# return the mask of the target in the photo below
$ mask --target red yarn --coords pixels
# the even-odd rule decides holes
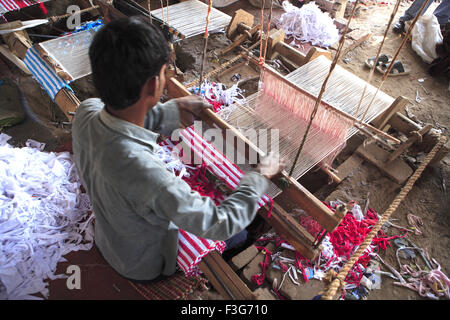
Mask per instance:
[[[260,262],[261,268],[262,266],[262,271],[260,274],[256,274],[251,277],[251,280],[259,286],[262,285],[265,279],[265,275],[267,268],[269,265],[271,260],[271,256],[273,253],[268,250],[264,247],[259,247],[257,246],[258,249],[262,248],[262,252],[265,253],[265,257],[263,262]]]
[[[190,186],[192,190],[197,191],[200,195],[210,197],[217,206],[224,198],[223,193],[215,187],[214,183],[209,181],[206,175],[207,165],[203,161],[199,168],[195,170],[189,170],[190,176],[181,178]]]
[[[39,5],[40,9],[43,14],[43,15],[47,15],[48,12],[44,4],[45,3],[40,2]]]
[[[357,247],[361,244],[378,221],[378,214],[372,209],[368,209],[365,216],[361,221],[357,221],[351,212],[347,213],[339,225],[330,235],[330,242],[332,243],[334,252],[337,256],[349,259]],[[368,252],[365,252],[357,261],[349,273],[345,281],[348,283],[353,283],[359,285],[361,279],[363,275],[360,265],[366,268],[369,263],[371,258]],[[388,246],[390,246],[389,240],[406,237],[408,233],[406,232],[404,235],[398,236],[387,237],[385,233],[380,230],[370,244],[375,247],[376,250],[386,250]],[[324,202],[331,210],[335,211],[330,205]]]
[[[211,99],[209,99],[205,97],[205,101],[206,99],[212,106],[214,110],[214,112],[217,112],[221,110],[223,106],[220,102],[215,101]]]

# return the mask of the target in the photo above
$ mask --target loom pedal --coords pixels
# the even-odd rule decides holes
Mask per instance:
[[[367,161],[374,165],[385,175],[395,182],[401,185],[405,183],[408,178],[412,175],[413,169],[401,159],[397,158],[389,162],[387,161],[392,154],[388,152],[379,147],[375,144],[370,144],[365,146],[363,144],[356,150],[356,154],[357,154]]]

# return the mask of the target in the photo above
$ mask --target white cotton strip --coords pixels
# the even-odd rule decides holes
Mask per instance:
[[[69,153],[54,153],[42,152],[45,145],[35,141],[29,140],[24,148],[15,148],[6,143],[11,137],[0,133],[0,262],[0,299],[40,299],[33,294],[39,293],[48,298],[48,280],[67,277],[63,274],[55,275],[58,262],[67,261],[62,257],[71,251],[90,250],[93,245],[93,215],[89,216],[91,208],[88,196],[80,191],[81,183]]]
[[[287,1],[282,2],[284,12],[277,23],[277,28],[284,30],[287,37],[292,37],[297,40],[304,42],[310,42],[315,46],[328,47],[335,43],[339,40],[339,32],[328,13],[323,13],[313,1],[299,8],[297,8]]]

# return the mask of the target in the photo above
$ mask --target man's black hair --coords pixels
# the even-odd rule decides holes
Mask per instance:
[[[94,84],[100,97],[107,106],[112,109],[123,109],[137,102],[139,98],[142,87],[149,78],[159,75],[162,66],[168,62],[170,53],[169,46],[161,30],[137,17],[132,17],[112,21],[100,29],[95,36],[89,49],[89,54]]]

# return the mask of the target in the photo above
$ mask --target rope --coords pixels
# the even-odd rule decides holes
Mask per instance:
[[[72,13],[68,13],[63,15],[57,16],[52,16],[48,18],[52,23],[54,23],[62,19],[68,18],[73,15]],[[97,5],[91,7],[83,9],[77,12],[77,14],[80,14],[101,8]]]
[[[345,284],[345,279],[349,271],[371,243],[373,239],[384,224],[388,221],[390,217],[396,210],[401,203],[405,198],[421,175],[424,170],[447,140],[445,136],[441,135],[440,139],[433,148],[424,160],[419,167],[409,179],[389,207],[381,217],[377,223],[369,233],[365,239],[340,271],[338,275],[336,276],[331,275],[334,280],[332,280],[327,290],[321,293],[321,300],[332,300],[338,291],[342,289]]]
[[[169,25],[169,0],[166,0],[166,4],[167,16],[167,25]]]
[[[151,0],[147,0],[148,11],[149,13],[150,22],[152,25],[152,21],[151,8]]]
[[[259,65],[264,65],[263,50],[263,38],[262,36],[264,28],[264,12],[265,0],[262,0],[260,16],[260,28],[261,32],[260,45],[260,52],[259,61]]]
[[[355,113],[356,118],[358,113],[366,91],[368,84],[370,83],[373,76],[374,71],[376,67],[376,63],[378,60],[383,46],[389,30],[396,13],[397,13],[401,0],[397,0],[396,4],[391,14],[390,19],[387,26],[381,43],[378,49],[374,62],[369,74],[368,79],[362,93],[357,109]],[[371,104],[369,104],[360,121],[360,123],[362,122],[370,108]]]
[[[212,0],[208,0],[208,9],[206,19],[206,23],[204,37],[204,42],[202,59],[201,63],[200,78],[199,82],[201,87],[203,81],[203,73],[206,56],[207,45],[207,41],[209,36],[208,28],[210,20],[210,15],[212,8]],[[199,94],[200,94],[201,90],[198,90]]]
[[[271,22],[272,18],[272,12],[273,4],[273,0],[271,0],[269,16],[268,18],[266,30],[266,35],[264,51],[264,55],[262,60],[260,59],[260,63],[262,61],[263,65],[266,59],[267,48],[268,44],[270,27]]]
[[[322,97],[326,87],[326,85],[336,65],[344,45],[345,40],[345,36],[348,31],[349,25],[356,10],[357,5],[360,0],[356,0],[346,26],[340,40],[337,52],[332,63],[328,74],[322,85],[321,90],[318,96],[313,110],[311,114],[310,119],[301,143],[290,171],[289,176],[292,176],[293,172],[295,168],[304,145],[314,119],[321,101],[322,101]]]
[[[162,19],[163,23],[165,21],[164,16],[164,7],[163,0],[160,0],[161,11]]]
[[[361,123],[364,118],[368,110],[372,104],[375,98],[375,97],[387,78],[401,50],[404,46],[407,40],[412,32],[412,30],[423,11],[426,6],[430,0],[425,0],[421,8],[412,22],[410,27],[407,32],[400,46],[396,52],[390,64],[382,78],[382,80],[375,93],[361,120]],[[376,61],[374,61],[374,65],[376,65]]]

